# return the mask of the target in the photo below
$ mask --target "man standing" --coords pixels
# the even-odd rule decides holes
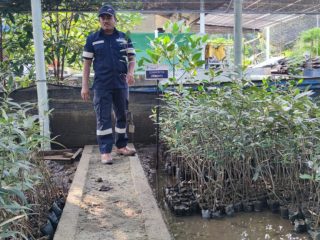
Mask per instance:
[[[109,6],[102,6],[99,11],[99,21],[101,26],[100,30],[88,36],[84,49],[83,56],[84,62],[82,86],[81,95],[83,100],[88,101],[90,97],[89,92],[89,82],[90,68],[93,61],[93,68],[95,73],[93,87],[94,97],[93,101],[97,122],[97,138],[101,155],[101,162],[104,164],[112,164],[113,162],[111,154],[113,142],[112,120],[111,115],[113,109],[116,117],[115,132],[115,138],[116,152],[123,155],[130,156],[135,154],[135,150],[131,149],[127,147],[128,139],[126,132],[126,113],[128,102],[128,86],[134,83],[135,52],[131,40],[122,32],[118,31],[115,27],[117,20],[115,10]]]

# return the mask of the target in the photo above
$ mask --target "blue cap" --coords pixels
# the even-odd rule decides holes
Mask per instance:
[[[102,6],[99,10],[99,15],[98,15],[99,17],[105,14],[108,15],[115,16],[115,11],[111,6],[105,5],[106,6]]]

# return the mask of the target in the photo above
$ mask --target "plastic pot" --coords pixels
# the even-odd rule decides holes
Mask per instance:
[[[212,209],[211,212],[211,218],[214,219],[221,219],[223,217],[223,213],[222,210],[218,209]]]
[[[289,219],[289,209],[285,206],[280,206],[280,214],[283,219]]]
[[[234,204],[234,210],[235,212],[239,212],[243,211],[243,204],[241,201]]]
[[[57,228],[59,220],[58,219],[56,215],[53,211],[50,211],[48,217],[48,219],[51,223],[55,231],[56,227]]]
[[[63,197],[59,198],[55,201],[60,209],[63,209],[65,205],[65,201]]]
[[[275,200],[268,200],[268,204],[269,208],[271,211],[271,212],[276,213],[278,213],[280,208],[280,204],[279,201]]]
[[[243,202],[243,208],[244,212],[253,212],[254,208],[253,203],[251,202]]]
[[[297,218],[294,222],[294,231],[297,233],[303,233],[307,232],[307,225],[304,220],[300,219],[298,220]]]
[[[54,233],[54,229],[50,221],[48,220],[46,224],[40,228],[40,230],[43,235],[44,236],[48,236],[48,237],[50,240],[53,239]]]
[[[264,209],[268,207],[267,198],[266,196],[262,196],[257,199],[257,200],[261,201],[262,205],[263,210]]]
[[[183,216],[188,215],[189,211],[190,211],[189,207],[188,207],[184,205],[175,205],[173,208],[174,214],[177,216]]]
[[[300,208],[298,211],[293,213],[292,215],[290,214],[289,213],[289,218],[292,223],[294,224],[295,220],[300,220],[300,219],[304,220],[305,218],[304,214],[302,212]]]
[[[201,210],[202,218],[206,219],[210,219],[211,217],[211,211],[207,209],[206,210],[204,209]]]
[[[228,205],[225,207],[225,212],[227,216],[234,216],[235,210],[234,209],[234,205],[232,204]]]
[[[259,212],[263,211],[263,205],[262,201],[258,200],[257,200],[253,202],[254,210],[255,212]]]
[[[318,230],[309,230],[308,232],[310,235],[312,239],[313,240],[320,240],[320,229],[316,229]]]
[[[55,214],[56,215],[59,220],[62,214],[62,211],[56,202],[57,201],[55,201],[52,206],[51,209]]]

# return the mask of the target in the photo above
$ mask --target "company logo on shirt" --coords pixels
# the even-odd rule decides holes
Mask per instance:
[[[119,38],[115,40],[117,41],[117,42],[123,45],[128,43],[126,39],[122,38]]]

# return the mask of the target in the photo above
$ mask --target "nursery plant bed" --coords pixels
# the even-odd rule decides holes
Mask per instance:
[[[31,214],[26,223],[27,227],[30,229],[30,233],[34,238],[30,237],[29,239],[48,239],[52,238],[62,212],[69,189],[72,182],[79,162],[77,161],[69,162],[69,164],[65,164],[64,162],[39,159],[42,164],[43,162],[43,167],[48,174],[47,177],[42,180],[44,183],[36,188],[36,192],[29,196],[29,203],[34,204],[33,211],[38,214]]]
[[[156,145],[149,144],[149,145],[140,144],[136,145],[138,154],[146,175],[153,189],[154,195],[156,196],[170,231],[176,240],[191,239],[203,240],[216,239],[226,240],[233,239],[263,239],[270,236],[270,239],[285,239],[289,238],[303,240],[309,239],[308,233],[298,234],[293,231],[293,227],[288,219],[283,219],[280,214],[275,214],[268,210],[263,209],[261,212],[244,212],[242,205],[234,204],[234,209],[239,211],[225,213],[225,217],[217,219],[202,219],[200,211],[190,216],[179,216],[172,213],[167,204],[163,204],[164,200],[166,187],[174,186],[177,184],[176,181],[165,173],[165,167],[160,155],[160,162],[158,171],[155,169],[156,149]],[[251,203],[256,205],[259,211],[262,205],[265,205],[264,200]],[[211,211],[208,209],[208,218],[211,218]]]

